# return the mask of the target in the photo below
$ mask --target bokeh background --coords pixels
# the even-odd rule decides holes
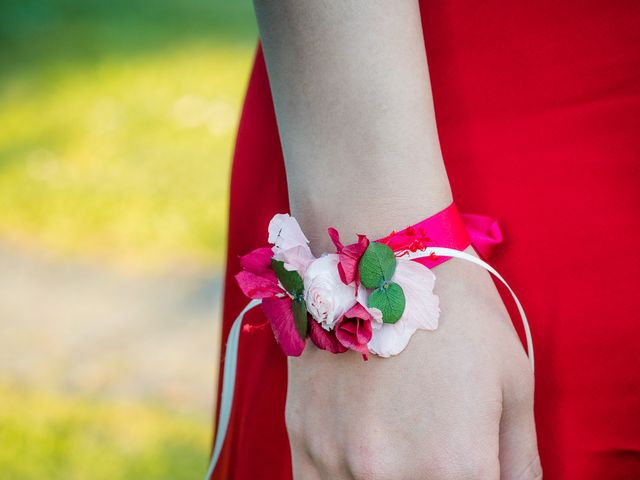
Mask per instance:
[[[228,178],[233,141],[257,36],[250,0],[1,0],[0,5],[0,479],[191,479],[204,477],[210,448],[214,384],[217,367],[221,279],[225,249]]]

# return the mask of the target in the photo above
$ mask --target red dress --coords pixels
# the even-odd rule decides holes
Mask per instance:
[[[640,479],[640,343],[639,292],[640,258],[637,238],[640,228],[640,1],[608,1],[547,0],[528,2],[444,0],[420,2],[440,140],[456,204],[462,212],[481,213],[498,219],[505,238],[488,259],[516,290],[530,319],[536,350],[536,385],[535,408],[539,446],[546,479]],[[228,257],[223,318],[223,339],[246,300],[232,277],[239,269],[237,256],[265,244],[268,221],[276,212],[289,212],[284,165],[263,56],[258,49],[239,128],[231,181]],[[283,417],[287,377],[285,358],[275,343],[270,328],[256,328],[241,334],[235,399],[227,438],[213,479],[291,479],[290,455]],[[247,323],[257,325],[266,322],[259,308],[247,314]],[[519,318],[508,294],[498,286],[514,319]]]

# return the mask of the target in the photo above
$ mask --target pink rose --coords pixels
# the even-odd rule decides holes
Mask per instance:
[[[326,330],[317,322],[313,320],[309,322],[310,327],[309,332],[309,338],[319,349],[328,351],[335,354],[344,352],[348,350],[348,348],[342,345],[337,339],[335,330]]]
[[[335,326],[335,335],[340,344],[347,348],[358,352],[362,354],[366,361],[368,358],[368,343],[372,337],[372,323],[373,317],[366,307],[357,302],[353,307],[346,312],[338,321]]]

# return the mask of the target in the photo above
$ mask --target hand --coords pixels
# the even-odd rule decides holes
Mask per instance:
[[[401,355],[386,359],[370,356],[368,363],[353,351],[337,356],[320,350],[309,343],[303,355],[289,360],[289,380],[286,413],[295,479],[311,480],[320,479],[434,479],[510,479],[525,480],[542,478],[537,449],[533,410],[533,373],[499,295],[487,272],[467,262],[452,259],[434,269],[437,278],[435,292],[440,297],[441,315],[439,328],[434,332],[418,331]],[[470,246],[466,252],[476,255]]]

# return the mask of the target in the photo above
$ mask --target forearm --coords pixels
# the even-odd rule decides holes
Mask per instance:
[[[337,3],[314,0],[254,0],[274,101],[285,160],[292,213],[309,237],[315,253],[333,250],[325,229],[334,225],[349,242],[354,233],[365,233],[371,238],[383,237],[392,230],[412,224],[442,209],[452,201],[438,141],[418,6],[416,1],[389,2],[382,0],[345,0]]]
[[[471,264],[453,261],[437,267],[435,291],[439,299],[440,314],[437,331],[417,331],[401,354],[385,359],[372,356],[367,363],[353,352],[336,356],[308,344],[301,356],[288,361],[286,419],[294,479],[409,478],[541,478],[535,438],[532,373],[498,293],[487,273]],[[452,198],[439,146],[417,1],[359,0],[254,0],[284,153],[291,210],[309,239],[314,253],[335,250],[325,230],[331,225],[338,229],[345,244],[356,240],[354,233],[365,233],[371,240],[415,223],[447,206]]]

